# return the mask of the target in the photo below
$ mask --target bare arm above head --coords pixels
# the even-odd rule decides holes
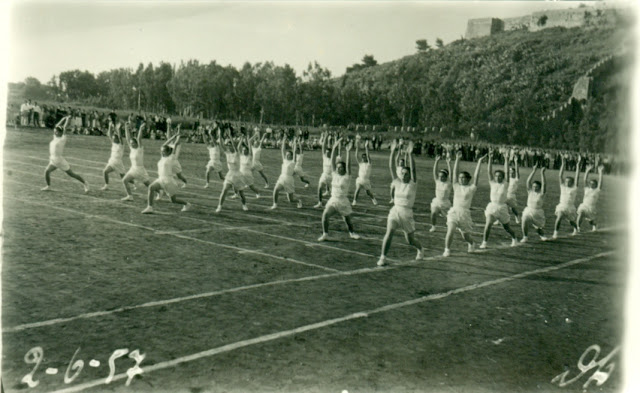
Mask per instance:
[[[143,131],[146,127],[146,122],[142,122],[139,128],[136,139],[139,148],[140,147],[142,146],[142,137]]]
[[[389,168],[392,180],[392,181],[395,180],[396,176],[395,163],[395,157],[397,147],[397,143],[394,139],[391,143],[390,150],[389,163]]]
[[[458,151],[456,153],[456,158],[454,163],[453,172],[451,175],[452,179],[452,183],[458,183],[458,168],[459,162],[462,156],[462,152]]]
[[[437,171],[438,164],[441,158],[441,156],[440,155],[436,155],[435,160],[433,167],[433,176],[434,182],[438,182]]]
[[[483,156],[478,160],[478,161],[474,174],[474,186],[477,186],[478,182],[478,177],[480,170],[481,164],[484,159],[487,158],[487,155]]]
[[[532,188],[532,180],[537,170],[537,164],[538,163],[534,164],[533,168],[530,174],[527,179],[526,186],[527,186],[527,190],[530,191]]]
[[[580,168],[582,160],[582,156],[580,155],[578,155],[578,157],[576,165],[575,181],[576,181],[575,187],[579,187],[579,178]]]
[[[541,175],[542,193],[545,194],[546,192],[546,178],[545,174],[546,170],[546,167],[543,166],[541,169]]]

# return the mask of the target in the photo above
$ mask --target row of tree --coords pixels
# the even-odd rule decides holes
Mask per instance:
[[[598,100],[588,104],[585,110],[588,120],[583,121],[582,113],[552,130],[540,119],[569,98],[575,82],[584,71],[619,45],[625,36],[618,28],[580,29],[553,28],[534,33],[513,32],[472,40],[459,40],[445,46],[438,42],[438,50],[431,50],[425,39],[416,41],[418,53],[380,66],[371,55],[364,56],[361,63],[349,67],[343,76],[333,79],[329,70],[314,62],[299,77],[289,65],[280,66],[271,62],[251,64],[247,63],[240,69],[211,62],[205,65],[193,59],[175,66],[167,63],[141,65],[136,69],[116,69],[93,75],[89,71],[64,71],[44,86],[32,78],[25,80],[25,95],[32,99],[44,94],[103,107],[214,118],[281,124],[316,125],[326,123],[337,125],[357,124],[409,126],[433,130],[445,137],[474,138],[494,142],[534,145],[567,149],[577,138],[565,136],[569,133],[589,134],[580,144],[593,151],[610,150],[614,147],[604,144],[598,134],[607,135],[620,123],[619,106],[624,104],[624,81],[619,80],[606,91],[608,101]]]

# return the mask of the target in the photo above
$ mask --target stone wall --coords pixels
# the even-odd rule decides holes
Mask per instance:
[[[504,22],[497,18],[482,18],[480,19],[471,19],[468,21],[467,28],[465,35],[466,38],[474,38],[486,36],[494,34],[500,32],[504,30]]]

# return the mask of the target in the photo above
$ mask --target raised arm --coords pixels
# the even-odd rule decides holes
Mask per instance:
[[[561,157],[561,166],[559,172],[559,183],[561,187],[563,183],[564,171],[566,160],[564,154],[562,154]]]
[[[368,148],[369,142],[368,138],[367,140],[366,138],[364,143],[365,151],[365,152],[367,160],[368,163],[371,164],[371,161]],[[356,151],[356,156],[358,156],[357,153]]]
[[[600,190],[602,189],[603,179],[604,166],[599,164],[598,169],[599,178],[598,183],[598,189]]]
[[[487,173],[489,182],[493,181],[492,167],[493,151],[492,149],[489,149],[488,158],[488,163],[487,165],[488,169]],[[474,177],[477,181],[477,177],[474,176]]]
[[[459,161],[462,156],[462,152],[458,151],[454,154],[456,154],[456,158],[454,164],[453,172],[450,177],[452,177],[452,183],[458,183],[458,167]]]
[[[131,136],[130,125],[128,121],[126,124],[125,122],[125,137],[129,148],[131,148],[131,144],[130,142]]]
[[[331,155],[331,161],[332,171],[336,171],[336,158],[338,151],[338,149],[342,141],[342,138],[335,140],[332,150]]]
[[[322,152],[323,156],[326,156],[327,145],[328,141],[329,138],[328,133],[325,132],[321,134]]]
[[[345,159],[346,167],[346,174],[350,176],[351,174],[351,158],[350,160],[352,145],[353,147],[353,142],[349,142],[346,146],[345,151],[346,149],[346,161]]]
[[[414,183],[417,182],[417,178],[415,168],[415,164],[414,160],[413,151],[414,146],[412,141],[410,141],[408,147],[408,158],[411,177],[411,178]]]
[[[579,187],[579,181],[580,165],[582,161],[582,156],[580,155],[578,155],[578,157],[576,165],[576,171],[575,176],[576,182],[575,187]]]
[[[541,169],[541,177],[542,193],[545,194],[546,192],[546,177],[545,173],[546,171],[546,167],[543,166]]]
[[[264,133],[261,138],[259,142],[259,146],[258,147],[262,148],[263,143],[267,136],[267,133]]]
[[[449,151],[447,151],[446,154],[446,159],[449,176],[447,177],[449,178],[448,180],[451,185],[452,181],[452,172],[451,163],[451,159]]]
[[[395,163],[395,159],[394,155],[396,154],[397,145],[396,140],[393,140],[391,144],[390,149],[389,163],[389,168],[392,180],[392,181],[395,180],[396,176]]]
[[[434,164],[433,169],[433,176],[434,182],[436,182],[438,181],[437,172],[437,167],[441,157],[440,155],[436,155]]]
[[[293,161],[296,162],[298,153],[297,155],[298,142],[296,137],[294,135],[293,140],[292,150],[293,154]]]
[[[537,170],[537,164],[538,163],[534,164],[533,168],[530,174],[527,179],[526,184],[528,192],[529,191],[531,191],[532,187],[532,180]]]
[[[63,130],[62,131],[63,135],[65,131],[70,118],[70,115],[68,115],[64,117],[54,126],[54,130],[59,127]]]
[[[474,185],[477,186],[478,182],[478,177],[480,170],[481,165],[482,161],[488,156],[484,155],[486,156],[482,156],[478,161],[474,174]]]
[[[358,140],[356,140],[355,145],[355,155],[357,163],[359,164],[361,163],[361,159],[359,157],[359,145]]]
[[[588,177],[593,168],[593,166],[591,165],[587,165],[584,176],[584,186],[587,187],[588,185]]]
[[[504,168],[503,170],[505,174],[505,180],[504,178],[505,183],[509,183],[510,175],[509,171],[510,161],[510,150],[506,149],[505,149],[503,154],[504,156]]]
[[[520,178],[519,168],[518,161],[518,157],[517,153],[514,157],[514,165],[516,177],[517,180],[521,179]],[[508,176],[508,171],[507,174]]]
[[[162,146],[167,146],[171,145],[177,140],[178,136],[179,135],[174,135],[173,137],[169,138],[164,142]]]
[[[286,143],[286,137],[284,134],[281,141],[281,154],[283,162],[285,161],[286,157],[285,151]]]
[[[137,135],[136,139],[139,149],[142,145],[142,138],[143,130],[144,130],[146,126],[146,122],[143,121],[140,126]]]

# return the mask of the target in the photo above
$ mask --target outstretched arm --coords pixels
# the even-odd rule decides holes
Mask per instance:
[[[482,161],[487,157],[486,155],[484,156],[482,156],[478,161],[474,174],[474,185],[477,186],[478,182],[478,177]]]
[[[146,122],[142,122],[139,128],[138,133],[136,139],[139,149],[142,145],[142,138],[143,130],[144,130],[146,126]]]
[[[487,173],[489,182],[493,181],[492,168],[493,150],[490,149],[488,155],[488,163],[487,165],[488,169]],[[474,176],[474,177],[477,181],[477,177]]]
[[[129,147],[130,148],[131,148],[131,144],[130,141],[131,137],[130,126],[128,122],[126,123],[125,124],[125,136],[127,143]]]
[[[364,146],[365,148],[365,152],[367,160],[368,163],[371,164],[371,160],[369,154],[368,146],[369,144],[369,140],[365,140]],[[357,152],[356,155],[357,157]]]
[[[537,170],[537,164],[538,163],[534,164],[533,169],[529,176],[528,177],[526,183],[527,189],[529,192],[532,188],[532,180]]]
[[[433,168],[433,176],[434,182],[436,182],[438,181],[437,172],[437,167],[441,157],[440,155],[437,155],[435,159],[434,165]]]
[[[593,166],[592,165],[588,165],[586,168],[584,176],[584,185],[585,187],[588,186],[588,177],[593,168]]]
[[[520,178],[519,168],[518,161],[518,156],[517,153],[514,157],[514,163],[516,178],[518,181]],[[508,176],[508,173],[507,174]]]
[[[286,143],[286,136],[283,135],[281,142],[281,154],[283,162],[285,161],[286,157],[285,151]]]
[[[543,166],[541,170],[541,175],[542,193],[545,194],[546,192],[546,177],[545,175],[546,169],[547,168]]]
[[[359,145],[357,140],[356,139],[355,148],[355,155],[357,163],[360,164],[361,162],[360,158],[359,157]]]
[[[576,171],[575,176],[576,182],[575,186],[578,187],[579,185],[579,176],[582,159],[581,155],[578,155],[578,157],[576,165]]]
[[[451,162],[451,158],[449,153],[447,150],[446,155],[447,153],[446,159],[449,176],[449,183],[452,183],[452,177]]]
[[[452,183],[458,183],[458,167],[459,161],[462,156],[462,152],[458,151],[456,153],[456,158],[454,164],[453,172],[451,175],[452,179]]]
[[[70,115],[68,115],[64,117],[54,126],[54,132],[57,127],[60,127],[62,130],[63,135],[65,131],[70,118]]]
[[[408,147],[408,156],[410,172],[413,183],[417,182],[417,178],[415,168],[415,164],[413,154],[413,150],[414,146],[412,141],[410,141]]]
[[[504,156],[504,166],[505,180],[503,180],[507,183],[509,183],[510,176],[509,172],[510,160],[510,151],[506,149],[505,149],[503,154]]]
[[[332,171],[336,171],[336,158],[338,151],[338,149],[342,141],[342,138],[336,140],[333,146],[331,156],[331,161]]]
[[[259,146],[258,147],[262,148],[263,143],[267,136],[267,133],[264,133],[261,138],[259,142]]]
[[[353,142],[351,142],[346,145],[346,156],[347,154],[346,161],[346,171],[347,175],[351,175],[350,154],[352,147]]]
[[[603,175],[604,167],[605,166],[602,165],[598,166],[598,172],[599,176],[598,185],[598,189],[600,190],[602,189],[603,181]]]
[[[396,153],[397,144],[395,140],[393,140],[391,144],[391,150],[389,158],[389,168],[392,180],[392,181],[395,180],[396,176],[395,165],[395,157],[394,157]]]
[[[562,155],[561,158],[561,166],[559,172],[559,183],[561,187],[563,183],[564,174],[564,171],[566,160],[564,155]]]

